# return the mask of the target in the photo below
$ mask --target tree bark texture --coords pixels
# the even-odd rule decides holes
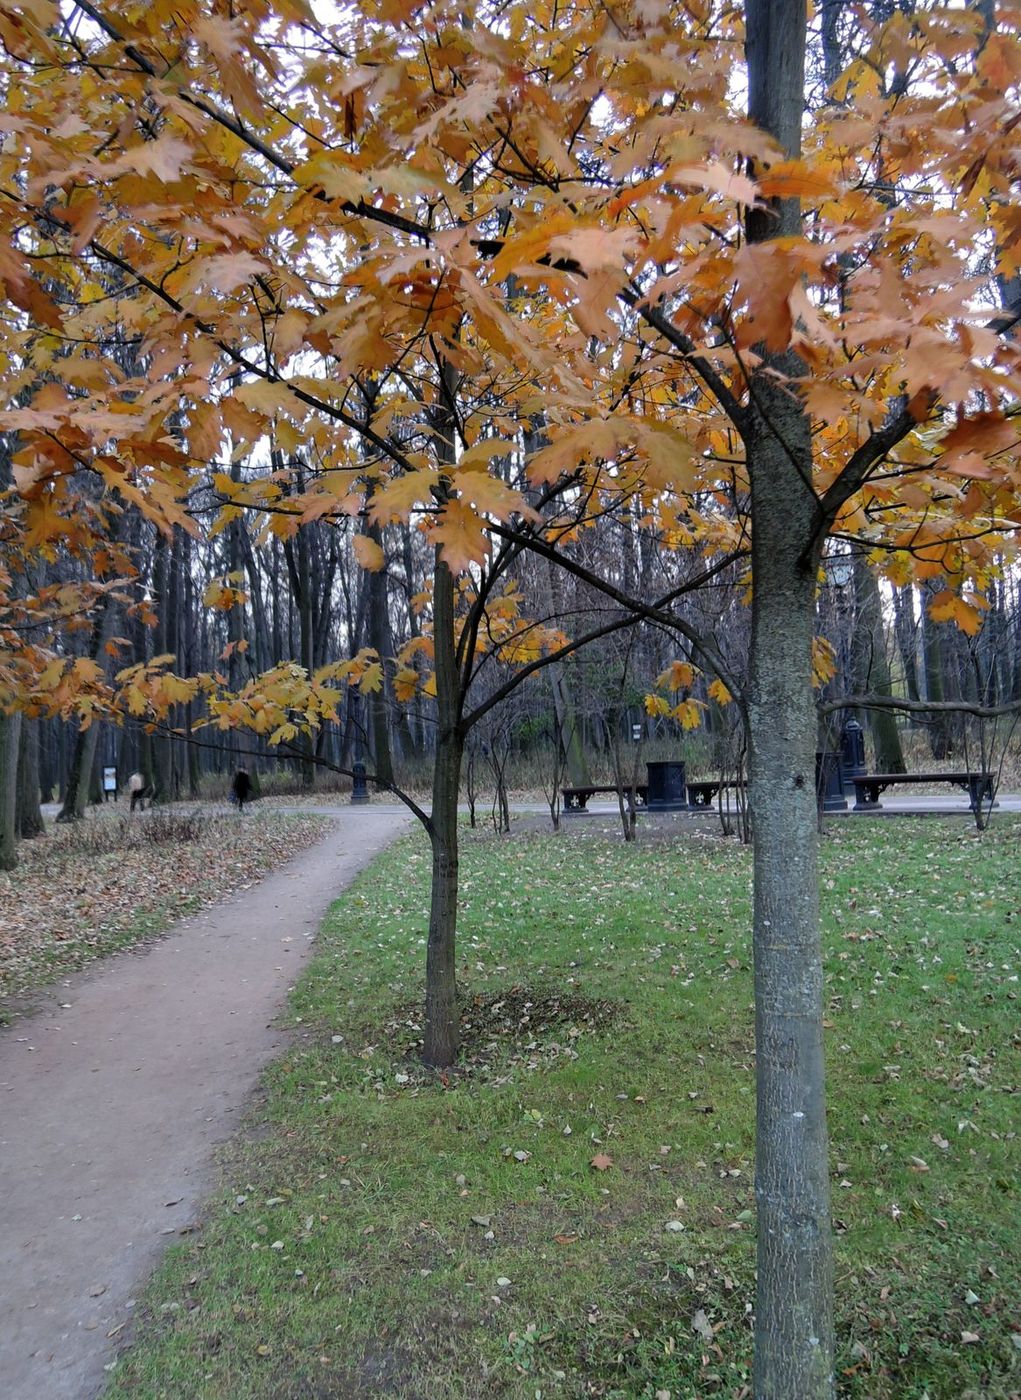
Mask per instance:
[[[372,693],[369,699],[373,756],[376,776],[385,784],[392,785],[395,780],[389,732],[389,699],[393,669],[393,642],[389,618],[388,569],[385,563],[382,569],[368,573],[366,581],[369,595],[368,604],[368,617],[370,644],[377,652],[383,671],[383,678],[378,690]],[[383,550],[382,527],[370,522],[366,527],[366,534]]]
[[[39,770],[40,766],[40,748],[39,721],[23,717],[21,731],[18,763],[17,828],[19,839],[32,839],[45,833],[45,825],[41,810]]]
[[[918,647],[917,626],[914,614],[914,590],[912,586],[895,589],[893,594],[894,610],[894,631],[903,670],[905,690],[909,699],[916,701],[920,699],[917,653]]]
[[[810,669],[817,556],[811,543],[813,503],[785,451],[763,425],[760,442],[749,458],[753,503],[753,604],[749,709],[750,771],[754,850],[754,936],[757,1070],[756,1192],[758,1209],[758,1278],[756,1320],[755,1395],[760,1400],[808,1400],[833,1394],[832,1270],[822,1011],[822,965],[819,931],[815,765],[816,722]],[[789,447],[799,425],[784,421],[782,395],[778,392],[770,413]]]
[[[456,973],[455,969],[458,884],[458,848],[457,807],[464,738],[461,726],[459,679],[454,640],[454,578],[437,553],[434,588],[434,657],[438,732],[433,774],[431,825],[432,873],[426,975],[425,1035],[423,1057],[427,1064],[443,1069],[456,1061],[459,1045],[459,1022],[456,998]]]
[[[19,744],[22,721],[21,712],[4,713],[0,710],[0,870],[13,870],[17,863],[17,787]]]
[[[854,559],[855,626],[851,646],[851,678],[855,693],[892,695],[892,690],[881,595],[875,574],[863,555],[856,555]],[[873,739],[876,772],[903,773],[907,772],[895,715],[890,710],[870,710],[866,718]]]
[[[833,1396],[832,1261],[822,1017],[823,974],[819,933],[815,759],[816,724],[811,664],[819,556],[825,529],[812,481],[811,424],[781,378],[805,372],[795,355],[766,355],[751,379],[749,417],[744,433],[751,489],[753,552],[753,590],[749,701],[750,788],[754,845],[754,945],[757,1071],[756,1185],[758,1240],[754,1390],[757,1400],[820,1400]],[[804,105],[805,0],[745,0],[750,118],[776,138],[788,157],[798,157]],[[753,243],[801,233],[798,201],[786,200],[749,212],[746,229]]]
[[[157,620],[154,642],[155,654],[160,655],[177,652],[175,620],[176,608],[173,598],[175,584],[171,542],[161,531],[156,538],[153,560],[153,577],[152,588],[157,611]],[[154,777],[152,800],[156,803],[168,803],[173,797],[173,766],[172,741],[168,734],[160,733],[153,736],[152,746]]]

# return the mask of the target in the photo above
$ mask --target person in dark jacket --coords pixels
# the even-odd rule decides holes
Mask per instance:
[[[135,772],[129,777],[128,789],[130,796],[130,809],[132,813],[138,808],[143,811],[145,810],[145,799],[149,794],[149,790],[143,776],[140,772]]]
[[[239,769],[235,774],[232,784],[232,798],[241,813],[246,802],[250,799],[252,784],[248,773],[243,769]]]

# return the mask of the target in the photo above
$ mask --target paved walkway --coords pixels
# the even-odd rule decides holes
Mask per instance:
[[[99,1393],[136,1295],[166,1247],[195,1217],[196,1209],[214,1185],[213,1147],[235,1132],[262,1068],[286,1041],[273,1024],[329,904],[357,872],[410,821],[402,809],[337,807],[327,839],[236,898],[179,924],[156,944],[114,957],[60,987],[62,1000],[0,1033],[0,1400],[90,1400]]]

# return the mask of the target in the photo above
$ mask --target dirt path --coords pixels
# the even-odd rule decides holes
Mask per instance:
[[[402,810],[337,808],[335,825],[325,840],[238,897],[175,926],[165,938],[140,952],[121,954],[73,980],[56,1004],[0,1033],[0,1392],[5,1400],[90,1400],[99,1392],[136,1295],[167,1244],[194,1219],[196,1208],[213,1184],[212,1150],[235,1129],[262,1067],[285,1041],[272,1022],[309,951],[323,913],[357,871],[408,822]]]

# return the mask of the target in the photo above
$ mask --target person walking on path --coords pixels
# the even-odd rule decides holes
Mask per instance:
[[[134,812],[137,806],[140,810],[145,811],[145,801],[148,791],[146,781],[142,774],[136,771],[130,775],[128,786],[130,797],[130,812]]]
[[[251,780],[246,770],[240,768],[235,774],[232,784],[232,800],[237,804],[239,813],[243,812],[246,801],[250,800],[252,785]]]

